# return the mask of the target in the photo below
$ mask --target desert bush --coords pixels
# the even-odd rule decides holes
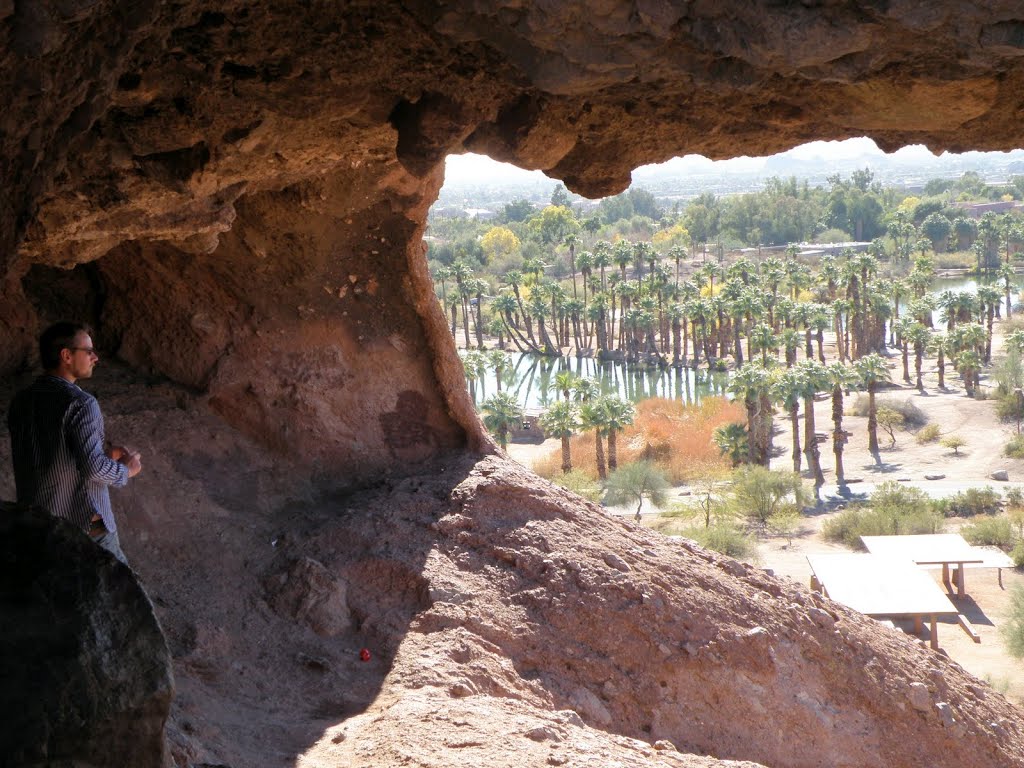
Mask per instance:
[[[966,441],[960,435],[954,434],[941,439],[939,444],[953,451],[955,455],[959,455],[959,449],[966,445]]]
[[[793,510],[798,514],[804,504],[806,496],[800,476],[792,472],[770,469],[754,465],[738,468],[733,474],[733,483],[731,491],[731,502],[736,512],[764,528],[773,516]]]
[[[598,483],[586,473],[578,469],[574,469],[567,473],[562,473],[560,468],[549,478],[553,483],[573,492],[591,501],[596,502],[600,501],[602,491]]]
[[[1011,593],[1010,606],[1007,618],[1000,630],[1004,643],[1009,654],[1016,658],[1024,658],[1024,587],[1016,585]]]
[[[667,499],[668,481],[660,468],[652,462],[638,461],[622,465],[609,475],[605,485],[605,497],[608,503],[614,506],[636,503],[635,513],[639,519],[644,498],[648,498],[653,506],[662,506]]]
[[[980,518],[962,527],[960,533],[970,544],[978,546],[995,546],[1008,551],[1013,545],[1016,537],[1009,519],[1005,516]]]
[[[1024,508],[1024,491],[1019,487],[1012,487],[1007,490],[1005,497],[1008,506],[1012,508]]]
[[[742,559],[750,557],[755,551],[755,540],[732,521],[723,520],[716,522],[709,527],[695,526],[683,530],[679,534],[693,540],[704,547],[735,558]]]
[[[1010,499],[1011,492],[1007,492],[1007,499],[1008,507],[1006,515],[1016,533],[1018,538],[1024,539],[1024,508],[1017,499]]]
[[[891,481],[880,485],[865,504],[849,508],[823,524],[822,535],[826,540],[842,543],[854,549],[863,549],[860,535],[888,535],[929,534],[941,532],[943,525],[942,515],[934,509],[932,502],[921,489],[903,486]]]
[[[907,398],[900,400],[894,398],[876,397],[876,413],[884,408],[897,412],[903,417],[903,424],[908,428],[918,428],[927,424],[927,416],[911,399]],[[863,417],[868,416],[869,400],[867,395],[861,393],[854,398],[847,410],[847,415]]]
[[[1010,554],[1016,569],[1024,568],[1024,540],[1019,540],[1014,547]]]
[[[948,502],[947,516],[970,517],[982,514],[995,514],[1000,510],[1001,496],[999,492],[987,485],[985,488],[970,488],[946,498]]]
[[[918,444],[925,444],[937,441],[940,435],[940,427],[936,424],[927,424],[918,431],[915,436],[915,439]]]
[[[1024,434],[1020,435],[1016,435],[1004,446],[1003,453],[1004,456],[1012,458],[1024,458]]]

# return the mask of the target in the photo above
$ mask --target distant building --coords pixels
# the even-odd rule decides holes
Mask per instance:
[[[976,219],[980,218],[987,213],[1004,213],[1024,207],[1019,202],[1012,201],[1000,201],[980,203],[962,202],[958,202],[953,205],[957,208],[963,210],[966,215]]]

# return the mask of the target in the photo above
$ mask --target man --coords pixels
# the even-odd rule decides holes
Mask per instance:
[[[103,418],[96,399],[77,386],[77,380],[89,378],[98,359],[88,328],[79,324],[62,322],[45,329],[39,340],[40,359],[45,372],[29,387],[16,395],[9,408],[8,419],[18,502],[42,507],[54,515],[68,520],[89,534],[92,539],[123,563],[127,561],[120,547],[108,491],[109,486],[121,487],[141,471],[141,455],[116,446],[104,451],[105,440]]]

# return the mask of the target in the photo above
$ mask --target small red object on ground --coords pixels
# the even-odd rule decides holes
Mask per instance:
[[[359,656],[361,660],[365,662],[369,661],[371,659],[371,655],[369,650],[365,648],[361,649]]]

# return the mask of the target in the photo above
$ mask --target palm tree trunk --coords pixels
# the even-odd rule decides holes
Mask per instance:
[[[834,386],[832,394],[832,416],[834,424],[833,437],[833,450],[835,458],[835,471],[838,484],[840,488],[846,487],[843,460],[843,455],[845,436],[842,429],[843,407],[843,392],[841,386]]]
[[[563,434],[561,438],[562,465],[561,468],[563,473],[567,473],[572,470],[570,450],[570,443],[568,434]]]
[[[793,471],[800,474],[802,462],[800,441],[799,418],[799,403],[795,401],[788,406],[791,423],[793,446],[792,451]]]
[[[814,396],[804,396],[805,420],[805,428],[804,449],[810,471],[814,479],[816,496],[820,488],[824,483],[824,478],[820,462],[820,453],[815,433]]]
[[[595,430],[596,461],[599,478],[604,481],[607,477],[607,472],[604,448],[602,440],[601,430]]]
[[[617,449],[616,436],[617,430],[610,429],[607,436],[608,444],[608,466],[609,470],[613,471],[617,469]]]
[[[869,406],[868,411],[868,421],[867,425],[869,442],[869,451],[875,456],[877,462],[879,454],[879,449],[877,433],[877,416],[875,396],[875,384],[873,382],[868,385]]]

